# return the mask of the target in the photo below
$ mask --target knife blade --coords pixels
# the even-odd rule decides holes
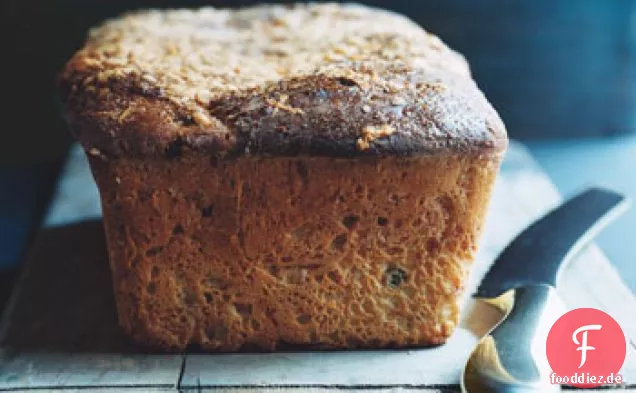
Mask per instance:
[[[525,229],[504,249],[481,281],[475,296],[485,298],[494,298],[511,289],[529,285],[543,285],[556,286],[559,268],[570,260],[605,227],[628,208],[628,201],[624,196],[609,190],[598,188],[590,188],[565,202]]]
[[[461,392],[476,393],[556,392],[561,389],[549,382],[550,367],[545,354],[545,345],[550,327],[566,309],[555,290],[561,268],[568,262],[605,227],[628,208],[628,202],[625,197],[615,192],[598,188],[591,188],[563,203],[520,233],[501,253],[483,279],[474,296],[477,304],[494,307],[503,317],[479,342],[470,355],[461,377]],[[474,318],[468,317],[468,321],[484,316],[471,312]]]

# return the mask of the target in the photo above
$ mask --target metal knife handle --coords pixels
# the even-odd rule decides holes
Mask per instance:
[[[506,318],[490,332],[483,337],[470,355],[461,379],[462,393],[544,393],[561,391],[559,386],[551,383],[550,378],[551,370],[546,354],[545,345],[549,331],[558,318],[564,314],[566,307],[558,296],[555,289],[544,285],[522,287],[506,292],[506,295],[513,299],[513,306]]]
[[[545,285],[556,286],[557,275],[560,267],[567,262],[613,220],[627,210],[628,202],[625,197],[615,192],[598,188],[590,188],[565,202],[531,225],[516,237],[501,253],[480,285],[475,296],[489,298],[496,297],[508,290],[528,285]]]

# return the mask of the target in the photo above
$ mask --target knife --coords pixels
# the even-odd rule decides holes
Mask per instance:
[[[560,386],[550,384],[549,375],[551,371],[545,353],[545,344],[550,327],[566,310],[555,290],[562,267],[566,264],[603,229],[612,221],[626,211],[629,205],[625,197],[613,191],[597,188],[590,188],[562,204],[531,225],[516,237],[499,256],[486,274],[474,296],[476,301],[495,308],[505,316],[492,330],[481,339],[471,354],[462,374],[461,383],[462,392],[474,393],[485,392],[541,392],[558,391]],[[479,314],[468,318],[480,318]]]

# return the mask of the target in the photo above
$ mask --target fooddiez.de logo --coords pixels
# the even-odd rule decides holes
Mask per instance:
[[[626,340],[620,325],[609,315],[597,309],[589,308],[580,308],[568,312],[558,319],[552,327],[548,335],[546,346],[546,353],[552,370],[551,379],[552,383],[585,388],[590,388],[610,384],[620,384],[624,382],[618,373],[622,366],[626,356]]]

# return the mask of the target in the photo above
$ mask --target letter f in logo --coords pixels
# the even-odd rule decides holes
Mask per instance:
[[[586,325],[580,327],[573,332],[572,339],[575,344],[580,345],[576,350],[581,352],[581,362],[578,368],[580,368],[585,364],[586,360],[586,355],[588,350],[595,350],[595,348],[587,345],[588,339],[588,330],[600,330],[602,327],[602,325]],[[577,335],[582,332],[582,338],[581,342],[577,339]]]

